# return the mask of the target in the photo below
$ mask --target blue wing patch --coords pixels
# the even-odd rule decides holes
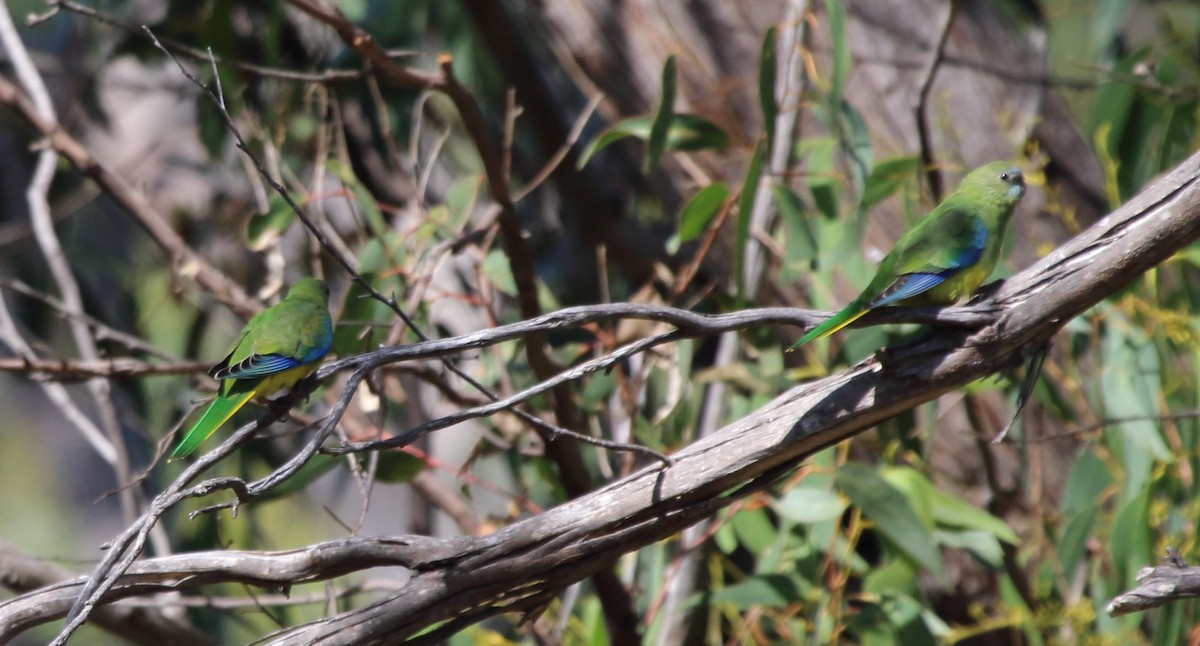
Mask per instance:
[[[989,235],[987,229],[981,220],[976,219],[971,224],[972,236],[971,244],[960,251],[958,255],[946,270],[958,270],[973,266],[981,260]]]
[[[867,305],[868,309],[882,307],[923,293],[942,283],[955,272],[949,271],[941,273],[934,273],[920,272],[901,275],[884,291]]]
[[[269,354],[265,355],[254,355],[235,365],[223,367],[211,373],[211,376],[217,379],[242,379],[263,377],[289,369],[303,364],[304,362],[296,359],[276,354]]]
[[[923,293],[941,284],[962,270],[970,267],[979,262],[983,254],[988,237],[988,231],[981,221],[977,219],[970,224],[972,236],[970,244],[961,250],[946,268],[931,267],[926,270],[901,275],[887,288],[867,305],[868,309],[886,306]]]

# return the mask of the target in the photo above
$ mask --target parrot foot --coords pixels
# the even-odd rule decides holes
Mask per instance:
[[[967,305],[976,304],[990,298],[1004,285],[1006,279],[998,279],[990,283],[984,285],[977,289],[968,301]]]
[[[285,421],[289,419],[291,410],[294,404],[290,395],[286,395],[273,399],[268,399],[266,405],[273,415],[280,421]]]

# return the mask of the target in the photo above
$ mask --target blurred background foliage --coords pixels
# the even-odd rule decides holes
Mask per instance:
[[[445,51],[505,150],[546,312],[566,304],[630,300],[715,312],[746,306],[838,307],[867,282],[890,243],[969,168],[992,159],[1015,159],[1026,169],[1032,189],[1016,215],[1003,275],[1027,266],[1200,147],[1200,6],[1190,0],[959,0],[940,56],[936,54],[946,2],[637,3],[341,0],[336,6],[406,65],[432,71]],[[948,395],[816,456],[769,492],[742,501],[684,535],[628,555],[616,563],[650,643],[1177,644],[1199,641],[1195,602],[1180,602],[1143,615],[1110,618],[1103,606],[1173,545],[1195,564],[1200,460],[1200,354],[1193,305],[1200,296],[1200,251],[1187,250],[1072,322],[1058,335],[1031,404],[1007,444],[988,443],[1009,418],[1014,389],[1009,375]],[[333,33],[282,2],[213,0],[179,3],[145,0],[88,4],[118,24],[149,25],[164,42],[214,51],[229,111],[257,154],[381,292],[394,295],[427,335],[448,336],[519,319],[512,273],[478,155],[447,97],[376,82]],[[23,32],[55,96],[65,126],[140,190],[203,257],[267,300],[300,274],[330,277],[339,356],[418,339],[334,266],[238,152],[214,109],[140,33],[65,9]],[[166,518],[171,549],[284,548],[353,532],[449,534],[485,532],[558,503],[569,493],[538,437],[510,415],[438,432],[410,452],[317,462],[275,497],[229,516],[186,517],[202,500]],[[572,386],[589,432],[670,452],[751,411],[790,386],[862,358],[907,330],[855,330],[785,355],[798,330],[776,329],[677,343]],[[60,232],[92,317],[142,338],[155,353],[111,339],[101,343],[112,356],[217,359],[242,322],[189,281],[118,206],[64,166],[52,192]],[[77,568],[128,521],[111,495],[113,475],[25,377],[0,376],[0,539]],[[0,292],[44,357],[72,357],[74,350],[58,311],[15,287],[55,293],[31,238],[23,199],[34,137],[9,111],[0,114]],[[355,440],[394,433],[482,398],[430,363],[387,370],[357,400],[342,429]],[[156,445],[212,386],[201,374],[115,381],[115,396],[134,468],[150,467]],[[607,643],[608,635],[596,590],[584,582],[530,625],[508,616],[468,628],[451,643]],[[242,610],[195,609],[192,618],[225,643],[239,642],[331,611],[319,585],[258,605],[249,590],[230,585],[210,593],[247,601]],[[537,382],[520,343],[463,356],[460,367],[502,395]],[[552,357],[565,366],[655,331],[650,323],[620,323],[552,336]],[[282,432],[236,453],[221,472],[260,476],[289,456],[302,437]],[[335,583],[345,608],[402,583],[403,573],[375,572]],[[583,448],[588,480],[596,487],[636,468],[630,457]],[[159,462],[138,486],[152,496],[179,470]],[[546,166],[582,117],[580,136],[558,165]],[[8,3],[17,16],[46,9],[30,0]],[[311,400],[318,411],[336,395],[336,382]],[[208,62],[181,56],[207,80]],[[288,78],[284,70],[322,75],[323,79]],[[550,401],[537,400],[535,411],[552,417]]]

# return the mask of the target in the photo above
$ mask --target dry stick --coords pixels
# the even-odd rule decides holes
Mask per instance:
[[[324,365],[316,373],[316,379],[323,379],[336,370],[361,367],[376,368],[390,363],[437,357],[523,338],[535,333],[544,333],[620,319],[635,319],[665,323],[675,326],[684,336],[703,336],[752,327],[777,324],[809,327],[827,318],[832,312],[780,307],[753,309],[710,315],[660,305],[631,303],[610,303],[566,308],[528,320],[472,332],[461,336],[381,348],[364,354],[342,358]],[[860,325],[888,323],[922,323],[966,330],[975,329],[993,323],[1000,310],[987,302],[976,305],[938,309],[934,308],[901,307],[873,310],[855,322]]]
[[[0,602],[0,643],[11,642],[18,632],[62,615],[73,596],[61,595],[56,615],[46,604],[45,597],[78,581],[75,573],[53,561],[28,555],[0,539],[0,585],[24,596]],[[132,643],[153,646],[168,644],[180,646],[208,646],[214,643],[213,638],[201,632],[186,619],[186,615],[164,609],[183,602],[174,595],[156,595],[130,604],[113,604],[97,609],[92,618],[95,625]]]
[[[133,564],[124,580],[110,592],[105,601],[142,596],[170,590],[189,590],[218,583],[236,583],[273,588],[332,579],[347,573],[373,567],[400,566],[416,569],[435,562],[450,552],[453,543],[422,536],[348,537],[323,542],[300,549],[262,552],[256,551],[208,551],[152,558]],[[63,616],[86,582],[82,576],[41,587],[32,593],[0,602],[0,643],[7,643],[23,631]],[[246,602],[224,602],[191,598],[172,603],[192,607],[242,607]],[[150,626],[153,632],[144,636],[142,643],[176,643],[161,637],[168,626]],[[184,643],[212,643],[212,637],[183,632]],[[396,590],[395,585],[364,585],[346,590]],[[107,609],[116,614],[129,614],[125,604],[114,604]],[[287,605],[289,601],[282,598],[272,601],[272,605]],[[0,544],[0,560],[11,559]],[[161,608],[165,603],[135,604]],[[158,641],[149,640],[158,634]]]
[[[947,7],[945,19],[939,31],[937,39],[922,73],[922,79],[918,94],[918,99],[913,109],[919,140],[922,163],[934,202],[940,201],[944,190],[942,179],[937,165],[932,138],[926,114],[928,101],[936,73],[945,56],[945,47],[956,13],[958,0],[950,0]]]
[[[185,597],[168,598],[164,595],[156,595],[145,598],[124,598],[120,604],[113,604],[104,608],[139,610],[150,608],[203,608],[229,610],[269,607],[283,607],[318,604],[328,604],[331,595],[328,591],[302,594],[256,594],[252,597],[219,597],[202,594]],[[388,580],[374,580],[342,586],[331,593],[336,600],[346,600],[371,592],[394,592],[402,588],[404,584]],[[144,637],[140,642],[155,646],[171,643],[170,636],[150,634]],[[170,579],[171,575],[162,575],[155,573],[146,578],[162,581],[176,589],[180,586]],[[212,636],[201,634],[202,644],[209,645],[214,644]],[[244,587],[250,584],[234,574],[231,579]],[[0,635],[5,634],[7,627],[0,618]],[[136,643],[140,635],[121,635]],[[131,568],[135,573],[139,570],[138,566],[149,561],[141,561]],[[263,554],[251,553],[250,559],[260,559]],[[224,565],[224,559],[216,559],[214,565]],[[57,605],[60,599],[55,599],[48,602]],[[144,586],[143,591],[151,588],[152,584]],[[38,620],[47,613],[39,613]],[[191,557],[197,553],[181,555]],[[99,616],[99,609],[93,617]],[[230,554],[226,550],[220,554]]]
[[[73,381],[99,377],[111,379],[129,379],[147,376],[155,376],[205,373],[211,366],[211,362],[207,363],[188,361],[158,364],[128,357],[117,357],[87,361],[75,361],[21,356],[17,358],[0,358],[0,372],[23,373],[33,379],[43,379],[59,381]]]
[[[1168,547],[1166,551],[1165,565],[1141,569],[1136,577],[1138,585],[1134,588],[1115,597],[1106,607],[1106,612],[1114,617],[1132,613],[1145,611],[1179,599],[1200,597],[1200,567],[1188,566],[1176,548]]]

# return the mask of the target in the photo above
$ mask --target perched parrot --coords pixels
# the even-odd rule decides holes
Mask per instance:
[[[792,350],[814,339],[829,335],[850,324],[870,310],[894,304],[913,305],[948,305],[974,292],[992,272],[999,258],[1007,223],[1016,205],[1025,192],[1024,178],[1018,168],[1007,162],[992,162],[976,169],[964,177],[957,191],[945,198],[932,212],[906,232],[881,262],[873,279],[858,297],[834,316],[811,330],[792,346]]]
[[[252,317],[227,356],[209,371],[210,376],[222,381],[216,398],[175,448],[169,459],[173,460],[185,457],[253,397],[268,395],[291,386],[312,373],[330,348],[332,341],[332,324],[328,309],[328,289],[324,282],[311,278],[302,278],[294,283],[282,301]]]

